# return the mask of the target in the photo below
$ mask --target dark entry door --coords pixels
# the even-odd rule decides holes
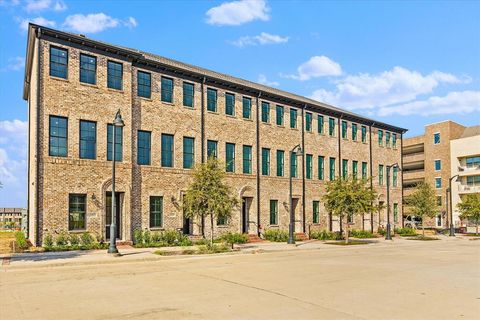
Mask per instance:
[[[107,192],[106,197],[106,212],[105,210],[106,217],[105,222],[106,220],[106,230],[105,228],[106,234],[106,239],[110,239],[110,227],[112,220],[112,194],[111,192]],[[120,197],[121,193],[116,191],[115,195],[116,209],[115,215],[116,213],[116,239],[120,239],[121,230],[120,225],[121,227],[120,214],[121,209],[120,204]]]
[[[249,210],[249,198],[242,198],[242,219],[241,223],[242,229],[242,233],[248,233],[248,228]]]

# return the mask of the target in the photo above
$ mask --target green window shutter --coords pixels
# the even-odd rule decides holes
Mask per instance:
[[[278,200],[270,200],[270,225],[278,225]]]
[[[277,150],[276,157],[276,163],[277,167],[276,174],[277,176],[282,177],[284,176],[284,155],[286,153],[282,150]]]
[[[297,110],[292,108],[290,108],[290,128],[297,128]]]
[[[279,105],[277,105],[276,108],[276,124],[280,126],[282,126],[284,122],[284,107]]]
[[[319,222],[319,201],[313,201],[312,205],[313,207],[313,222],[314,224],[318,224]]]
[[[342,121],[342,137],[343,139],[347,139],[347,133],[348,125],[346,121]]]
[[[158,228],[163,226],[163,197],[159,196],[151,196],[150,199],[150,228]]]
[[[383,146],[383,132],[382,130],[378,130],[378,144],[379,146]]]
[[[252,147],[250,146],[244,145],[243,148],[243,173],[246,174],[250,174],[252,173],[252,169],[251,165],[252,161]]]
[[[225,111],[227,115],[235,115],[235,95],[230,93],[226,93],[225,96],[225,103],[226,107]]]
[[[366,126],[362,126],[361,129],[361,138],[363,143],[366,143],[367,130]]]
[[[386,147],[390,147],[390,132],[386,132],[385,135],[385,141]]]
[[[307,112],[305,116],[306,117],[305,120],[306,120],[305,125],[305,129],[307,132],[311,132],[312,130],[312,113]]]
[[[355,141],[357,140],[357,124],[353,123],[352,124],[352,140]]]
[[[307,154],[306,157],[306,179],[312,179],[313,173],[313,155],[309,154]]]
[[[183,137],[183,168],[188,169],[193,168],[194,164],[194,138],[188,137]]]
[[[218,156],[217,148],[218,142],[216,141],[211,140],[207,140],[207,158],[212,157],[217,158]]]
[[[329,180],[331,181],[335,180],[335,163],[336,159],[332,157],[330,158],[329,159]]]
[[[323,134],[324,132],[324,117],[322,115],[318,115],[318,125],[317,129],[318,133]]]
[[[318,156],[318,179],[320,180],[324,180],[324,156]]]
[[[329,118],[329,134],[330,136],[334,136],[335,134],[335,119],[333,118]]]
[[[270,149],[266,148],[262,148],[262,175],[267,176],[270,174]]]
[[[209,88],[207,88],[207,110],[213,112],[217,112],[217,90]]]
[[[235,172],[235,144],[231,143],[226,143],[226,171],[229,172]]]
[[[358,177],[358,161],[352,161],[352,173],[353,179],[357,179]]]
[[[291,177],[297,177],[297,154],[295,153],[291,153],[291,161],[290,165],[291,169]]]
[[[348,160],[346,159],[342,159],[342,175],[343,179],[347,179],[348,177]]]
[[[164,77],[161,77],[161,101],[171,103],[173,103],[173,88],[174,84],[173,83],[173,79],[168,78]]]
[[[394,187],[397,187],[398,181],[397,183],[398,177],[397,178],[398,174],[398,169],[399,168],[395,167],[393,169],[393,179],[392,177],[393,182],[392,183]]]
[[[251,117],[251,99],[247,97],[243,97],[242,102],[242,114],[243,118],[248,119],[252,118]]]
[[[393,133],[392,136],[392,148],[396,148],[397,141],[397,137],[396,133]]]
[[[270,104],[267,102],[262,102],[261,105],[262,112],[261,116],[262,122],[267,123],[271,122],[270,121]]]
[[[164,167],[173,167],[173,148],[174,136],[172,135],[166,134],[162,134],[161,137],[161,165]]]
[[[184,82],[183,83],[183,104],[184,106],[193,108],[194,104],[194,85],[190,83]]]

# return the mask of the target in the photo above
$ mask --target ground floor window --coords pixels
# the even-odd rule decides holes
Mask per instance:
[[[227,223],[227,218],[223,216],[222,217],[218,217],[217,220],[217,225],[222,226],[226,225]]]
[[[69,230],[86,230],[86,195],[82,194],[69,194]]]
[[[163,223],[163,197],[159,196],[151,196],[150,199],[150,228],[155,228],[162,227]]]
[[[398,223],[398,205],[399,204],[395,203],[393,205],[393,215],[394,223]]]
[[[278,225],[278,200],[270,200],[270,225]]]
[[[437,227],[441,227],[442,225],[442,216],[443,215],[439,214],[437,216]]]
[[[319,201],[313,201],[313,223],[317,224],[318,222],[319,224]]]

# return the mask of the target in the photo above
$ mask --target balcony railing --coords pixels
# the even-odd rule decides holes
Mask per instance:
[[[476,185],[470,185],[472,186],[466,185],[458,185],[459,193],[480,193],[480,186]]]
[[[460,176],[465,176],[475,174],[480,174],[480,166],[466,167],[468,166],[458,166],[458,172]]]

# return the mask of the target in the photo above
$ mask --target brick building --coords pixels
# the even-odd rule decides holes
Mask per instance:
[[[372,184],[379,192],[379,201],[385,202],[386,165],[401,162],[402,136],[404,129],[376,121],[311,99],[158,56],[31,24],[29,28],[24,93],[29,106],[29,238],[39,244],[46,233],[91,231],[105,239],[108,235],[111,181],[111,140],[113,132],[110,124],[119,109],[126,125],[115,133],[118,141],[116,190],[118,194],[119,239],[129,242],[135,229],[180,229],[189,234],[201,234],[201,222],[185,219],[181,210],[182,194],[189,184],[193,165],[206,160],[207,155],[213,154],[226,163],[227,179],[241,202],[229,220],[216,226],[219,233],[228,231],[257,234],[261,225],[263,229],[277,228],[288,230],[289,151],[298,144],[305,151],[292,160],[294,208],[297,232],[307,232],[313,229],[339,230],[340,224],[326,212],[321,200],[326,181],[347,174],[374,178]],[[400,173],[395,171],[392,183],[392,221],[401,226],[402,181]],[[375,230],[386,223],[386,209],[379,214],[368,213],[353,221],[356,229]]]

